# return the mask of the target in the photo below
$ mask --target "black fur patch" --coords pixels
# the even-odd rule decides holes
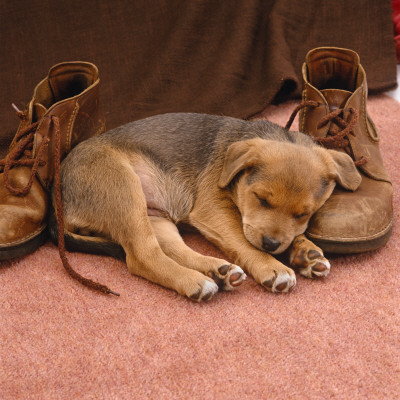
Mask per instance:
[[[102,241],[96,242],[92,240],[85,240],[83,236],[79,239],[66,233],[65,233],[64,237],[66,250],[72,252],[78,252],[108,256],[125,261],[126,257],[125,251],[123,249],[119,244],[109,241],[105,242]],[[58,246],[58,226],[54,208],[51,203],[48,216],[48,231],[53,242]]]

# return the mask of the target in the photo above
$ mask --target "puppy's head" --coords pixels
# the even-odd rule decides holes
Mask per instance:
[[[361,178],[352,160],[347,154],[314,146],[308,147],[288,142],[279,142],[257,138],[234,143],[228,148],[219,182],[219,188],[231,188],[232,198],[241,213],[244,234],[247,240],[258,249],[277,254],[286,250],[294,238],[305,231],[310,218],[324,203],[328,199],[337,183],[349,190],[356,190],[361,182]]]

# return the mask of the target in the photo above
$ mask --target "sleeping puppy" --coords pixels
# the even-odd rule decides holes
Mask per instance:
[[[245,271],[268,290],[274,292],[288,292],[296,283],[295,272],[271,256],[289,250],[290,265],[306,277],[327,276],[331,267],[321,251],[303,235],[311,216],[321,207],[331,194],[336,183],[349,190],[356,190],[361,179],[351,159],[347,154],[319,147],[306,135],[296,132],[290,132],[268,121],[247,121],[226,117],[198,114],[178,113],[160,115],[127,124],[81,143],[71,151],[62,164],[61,180],[67,250],[99,253],[125,258],[129,271],[197,301],[208,300],[220,289],[231,290],[240,285],[246,277]],[[202,255],[185,246],[177,228],[179,224],[191,225],[222,250],[230,261]],[[57,242],[57,225],[53,214],[49,224],[53,239]]]

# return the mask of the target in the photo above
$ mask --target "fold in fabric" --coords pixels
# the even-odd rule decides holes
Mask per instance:
[[[75,60],[91,61],[99,67],[101,81],[101,97],[105,109],[108,129],[130,121],[165,112],[201,112],[247,118],[264,109],[268,104],[301,95],[301,66],[308,50],[320,46],[334,46],[350,48],[360,53],[361,62],[367,73],[369,87],[372,92],[383,91],[394,87],[396,83],[396,68],[391,5],[389,0],[326,1],[314,0],[237,0],[216,2],[212,0],[160,0],[156,2],[145,0],[115,0],[111,3],[99,0],[52,2],[41,0],[4,2],[1,16],[3,36],[0,46],[0,81],[2,118],[0,124],[0,158],[3,154],[16,129],[16,119],[9,105],[13,102],[21,109],[30,99],[35,85],[44,77],[51,66],[60,61]]]

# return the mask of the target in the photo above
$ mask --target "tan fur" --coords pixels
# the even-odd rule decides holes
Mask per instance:
[[[266,237],[280,245],[269,253],[277,254],[289,249],[291,266],[307,277],[326,276],[330,267],[321,250],[310,242],[303,234],[310,218],[328,198],[337,182],[347,189],[353,190],[358,186],[360,178],[349,156],[314,146],[302,146],[294,143],[253,138],[232,143],[227,149],[217,150],[214,161],[199,172],[195,181],[188,167],[179,164],[166,174],[156,162],[141,152],[117,150],[108,144],[97,143],[92,149],[98,154],[88,165],[82,164],[68,175],[68,165],[64,174],[63,191],[66,228],[70,238],[88,244],[95,241],[116,243],[122,246],[130,272],[143,277],[197,301],[210,299],[219,288],[231,290],[242,283],[246,276],[244,270],[271,292],[288,292],[296,283],[295,272],[264,251]],[[176,226],[179,222],[191,225],[222,250],[230,261],[198,254],[185,245]],[[91,142],[86,145],[90,151]]]

